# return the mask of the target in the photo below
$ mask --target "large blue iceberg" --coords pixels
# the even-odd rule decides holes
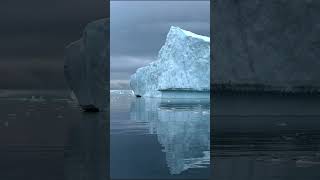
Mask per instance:
[[[136,96],[153,97],[184,97],[188,98],[193,97],[208,97],[210,88],[210,38],[205,36],[198,35],[189,31],[184,30],[178,27],[172,26],[167,36],[166,41],[159,53],[157,60],[144,67],[138,69],[131,77],[130,85]]]

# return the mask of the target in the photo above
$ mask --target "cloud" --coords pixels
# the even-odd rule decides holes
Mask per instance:
[[[68,88],[64,78],[63,63],[57,63],[54,59],[48,60],[50,59],[25,59],[19,60],[15,59],[13,62],[9,59],[0,61],[0,89],[63,89]]]
[[[129,85],[129,81],[127,80],[111,80],[110,83],[110,89],[114,90],[125,89],[130,89]]]
[[[125,72],[135,70],[140,67],[144,66],[148,64],[156,59],[156,57],[142,56],[111,56],[110,59],[110,71],[113,72]]]
[[[155,57],[143,56],[111,56],[110,67],[111,89],[128,89],[130,76],[139,68],[145,66],[156,59]]]
[[[80,0],[57,0],[53,1],[31,0],[26,1],[10,0],[4,0],[0,2],[0,18],[1,22],[0,35],[1,42],[0,43],[1,56],[8,56],[12,55],[29,56],[45,55],[48,57],[52,54],[56,56],[63,56],[65,46],[69,43],[80,38],[83,29],[89,22],[100,18],[107,17],[108,3],[102,1]]]
[[[173,25],[176,26],[178,26],[187,30],[191,30],[192,29],[196,33],[197,30],[199,34],[200,33],[199,31],[203,31],[203,32],[207,33],[209,28],[210,28],[210,22],[204,20],[202,21],[176,21],[160,22],[142,23],[136,26],[139,31],[144,31],[149,30],[158,31],[160,30],[164,32],[168,31],[169,27]],[[210,34],[206,34],[204,35],[208,35]]]

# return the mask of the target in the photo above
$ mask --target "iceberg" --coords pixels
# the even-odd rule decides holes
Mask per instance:
[[[144,67],[137,69],[136,73],[131,76],[130,85],[136,96],[153,97],[185,98],[198,97],[209,97],[210,85],[210,38],[205,36],[199,35],[189,31],[184,30],[178,27],[172,26],[169,31],[165,43],[159,52],[157,60]]]
[[[272,1],[259,0],[255,1],[216,1],[215,5],[211,6],[212,18],[212,33],[215,37],[214,44],[212,44],[213,56],[212,67],[218,67],[212,75],[212,89],[221,92],[228,90],[234,91],[257,92],[296,93],[320,93],[320,32],[319,13],[309,13],[309,7],[314,7],[313,12],[320,12],[320,1],[303,0],[295,1]],[[308,32],[304,31],[308,28]]]
[[[101,19],[90,23],[86,27],[83,33],[83,37],[79,40],[70,44],[66,47],[64,71],[66,80],[70,88],[84,111],[98,111],[105,110],[107,106],[107,100],[109,75],[108,71],[109,63],[108,61],[109,57],[109,19]]]

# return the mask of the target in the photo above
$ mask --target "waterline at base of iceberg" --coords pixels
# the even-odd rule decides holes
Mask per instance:
[[[163,90],[162,93],[161,92],[163,98],[169,99],[174,98],[172,99],[177,99],[181,98],[186,99],[190,98],[193,99],[193,98],[208,99],[210,98],[210,91],[201,91],[183,90]]]

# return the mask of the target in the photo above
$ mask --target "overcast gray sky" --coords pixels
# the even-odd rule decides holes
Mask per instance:
[[[54,0],[50,1],[42,0],[0,0],[0,89],[67,89],[63,72],[64,49],[70,43],[80,38],[83,30],[87,23],[108,16],[109,4],[104,0]]]
[[[209,36],[210,34],[210,1],[145,1],[112,1],[110,5],[111,27],[110,41],[111,65],[110,69],[111,81],[111,89],[124,89],[128,88],[129,76],[135,72],[137,68],[144,66],[155,60],[162,45],[164,44],[167,33],[171,25],[180,27],[198,34]]]

